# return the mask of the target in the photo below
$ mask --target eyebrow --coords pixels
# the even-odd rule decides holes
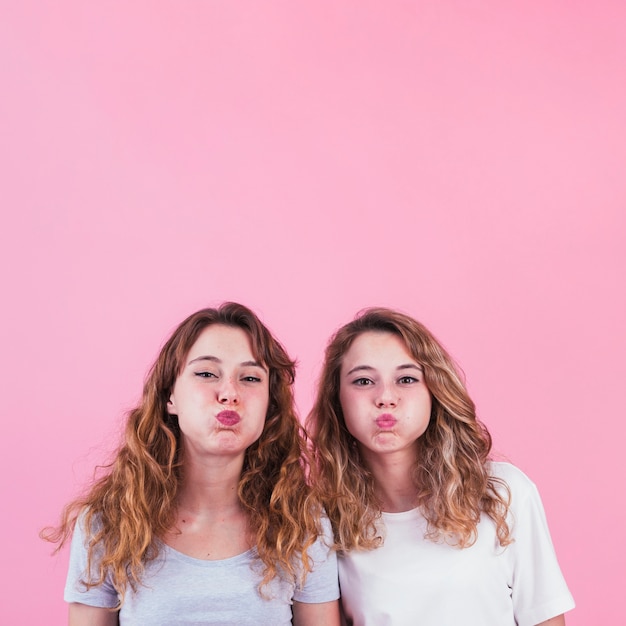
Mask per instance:
[[[365,371],[373,371],[376,369],[372,366],[366,365],[357,365],[345,374],[350,375],[356,372]],[[398,370],[415,369],[423,373],[423,368],[417,364],[408,363],[400,365],[395,369]]]
[[[205,361],[213,362],[218,364],[222,364],[222,360],[217,357],[209,355],[204,355],[195,358],[189,361],[188,365],[198,362]],[[240,367],[257,367],[267,372],[267,368],[257,361],[252,360],[248,361],[244,361],[239,364]]]

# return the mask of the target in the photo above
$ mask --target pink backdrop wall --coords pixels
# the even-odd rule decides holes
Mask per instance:
[[[331,332],[365,305],[400,307],[428,324],[462,364],[481,416],[494,434],[496,449],[527,472],[540,486],[561,564],[579,607],[568,615],[568,626],[616,623],[626,582],[622,533],[626,523],[624,452],[625,317],[626,11],[622,2],[304,2],[2,2],[0,25],[0,106],[3,322],[1,326],[3,421],[0,458],[3,624],[61,624],[67,611],[62,599],[67,553],[55,558],[37,537],[115,444],[123,413],[138,397],[143,376],[164,338],[184,316],[202,306],[233,298],[252,306],[299,359],[298,402],[303,414],[309,407],[325,341]]]

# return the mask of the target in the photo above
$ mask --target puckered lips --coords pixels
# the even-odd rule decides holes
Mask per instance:
[[[382,430],[387,430],[391,429],[397,424],[397,420],[392,414],[386,413],[378,416],[375,421],[378,427]]]
[[[216,415],[216,419],[224,426],[233,426],[237,424],[241,421],[241,417],[236,411],[230,410],[224,410]]]

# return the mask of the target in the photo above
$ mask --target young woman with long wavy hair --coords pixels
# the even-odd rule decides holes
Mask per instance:
[[[425,327],[407,315],[381,307],[366,310],[336,332],[328,344],[314,407],[306,423],[315,443],[315,486],[330,518],[339,555],[339,572],[343,611],[347,624],[362,625],[479,626],[563,626],[565,613],[574,603],[559,569],[536,486],[512,464],[490,461],[491,436],[476,417],[475,407],[449,354]]]
[[[129,413],[123,442],[105,475],[97,480],[85,495],[65,507],[60,526],[43,533],[46,539],[62,544],[73,534],[66,593],[70,626],[229,624],[337,624],[339,619],[336,561],[328,519],[325,523],[306,483],[304,456],[306,452],[305,436],[293,410],[294,362],[251,310],[233,302],[221,306],[197,311],[180,324],[164,346],[147,377],[139,406]]]

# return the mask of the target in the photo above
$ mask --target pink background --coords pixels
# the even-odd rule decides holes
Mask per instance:
[[[0,25],[0,105],[3,322],[1,326],[4,416],[0,458],[3,624],[62,624],[67,611],[62,599],[67,553],[55,558],[37,536],[115,445],[123,413],[137,400],[144,374],[165,337],[183,317],[200,307],[233,298],[253,307],[299,360],[298,401],[302,414],[308,410],[324,344],[332,331],[365,305],[387,305],[405,310],[428,324],[461,363],[482,417],[494,436],[496,450],[525,470],[541,488],[560,562],[579,607],[567,616],[569,626],[614,623],[623,616],[625,501],[623,389],[625,385],[626,10],[622,1],[468,2],[279,1],[257,2],[22,2],[2,2]]]

